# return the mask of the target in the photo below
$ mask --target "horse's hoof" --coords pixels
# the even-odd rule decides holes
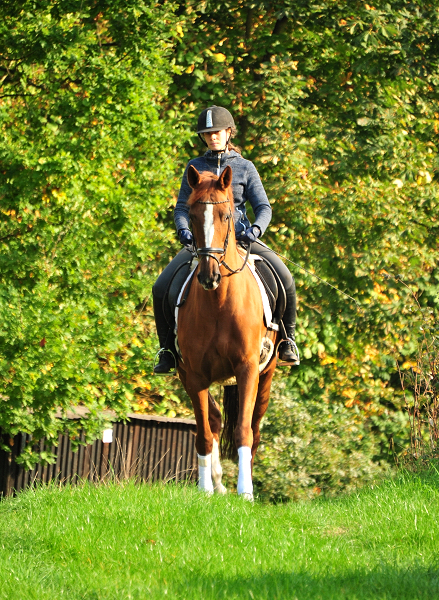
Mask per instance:
[[[227,490],[225,486],[224,485],[220,483],[219,485],[215,486],[214,491],[217,494],[221,495],[225,495],[227,494]]]
[[[213,495],[214,491],[213,487],[211,488],[206,488],[198,486],[198,490],[203,493],[209,496]]]
[[[240,497],[247,501],[252,502],[254,501],[254,497],[252,493],[244,493],[240,494]]]

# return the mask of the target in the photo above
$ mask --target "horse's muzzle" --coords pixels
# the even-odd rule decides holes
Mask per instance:
[[[221,276],[220,272],[216,272],[211,275],[208,275],[200,273],[197,276],[199,282],[203,288],[207,291],[214,290],[218,287],[221,280]]]

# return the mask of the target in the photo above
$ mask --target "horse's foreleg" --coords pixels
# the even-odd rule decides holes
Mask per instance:
[[[258,385],[258,368],[256,360],[254,365],[247,364],[241,373],[237,373],[237,380],[239,392],[239,413],[237,426],[235,432],[235,440],[238,451],[239,462],[238,481],[237,491],[239,495],[243,495],[247,499],[253,500],[253,489],[251,465],[252,457],[251,451],[253,444],[252,417],[255,404]]]
[[[210,393],[209,394],[209,422],[213,437],[212,458],[212,476],[214,484],[214,493],[224,494],[227,492],[226,488],[221,484],[222,474],[222,470],[219,453],[219,436],[221,429],[221,413],[219,407]]]
[[[185,383],[186,390],[191,399],[194,411],[197,426],[196,441],[196,447],[198,458],[198,467],[199,471],[198,488],[209,493],[213,493],[212,474],[212,459],[213,437],[209,422],[209,404],[208,389],[200,389],[200,383],[191,379],[187,373]]]

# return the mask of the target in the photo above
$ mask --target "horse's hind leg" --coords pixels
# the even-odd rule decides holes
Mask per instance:
[[[271,385],[275,369],[276,363],[274,360],[272,363],[264,373],[260,374],[256,401],[253,413],[252,422],[253,440],[251,452],[252,456],[252,470],[253,468],[253,462],[260,440],[260,423],[268,407]]]
[[[212,459],[212,475],[214,486],[214,493],[225,494],[227,491],[221,481],[222,477],[222,467],[220,462],[219,449],[219,436],[221,429],[221,413],[218,405],[215,401],[209,391],[209,423],[213,436]]]

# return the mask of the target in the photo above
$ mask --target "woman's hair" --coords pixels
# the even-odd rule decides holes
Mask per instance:
[[[228,148],[229,150],[233,150],[242,155],[241,149],[230,141],[234,138],[237,132],[236,127],[232,127],[231,130],[230,136],[229,137]]]

